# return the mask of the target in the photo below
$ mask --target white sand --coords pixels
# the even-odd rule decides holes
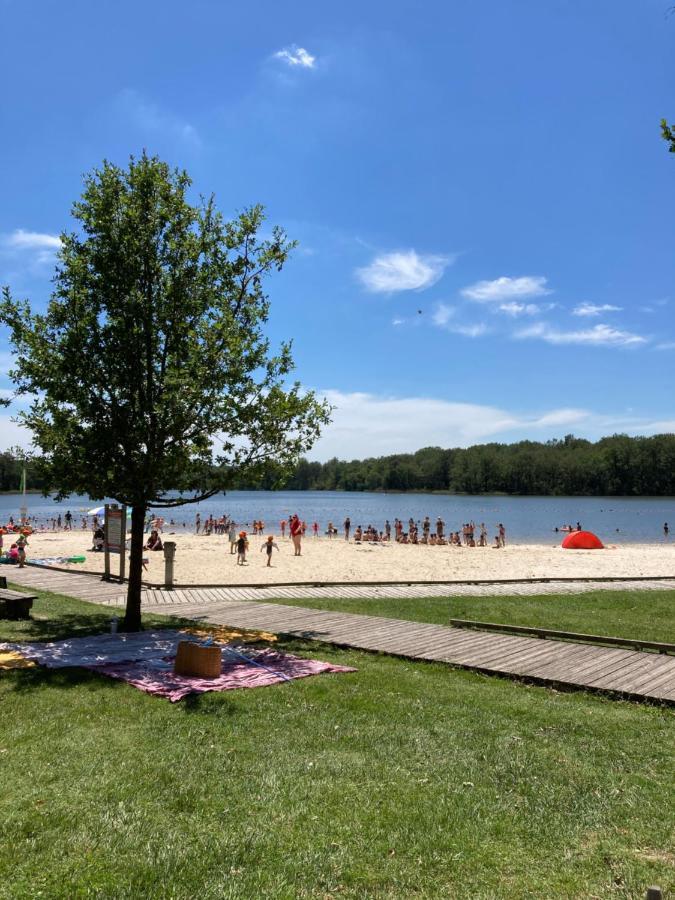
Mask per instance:
[[[524,579],[534,577],[600,577],[663,576],[675,578],[675,541],[650,545],[623,545],[595,551],[562,550],[559,545],[513,545],[502,549],[417,546],[391,544],[378,545],[346,543],[343,538],[305,538],[301,557],[295,558],[290,540],[276,537],[280,552],[274,551],[271,568],[266,567],[266,554],[260,551],[263,539],[249,535],[250,547],[247,566],[237,566],[226,536],[165,535],[163,539],[176,541],[175,584],[240,584],[286,582],[344,581],[349,582],[368,581]],[[29,538],[28,557],[86,555],[86,563],[68,568],[103,572],[103,553],[90,553],[91,540],[88,532],[75,531],[56,533],[37,533]],[[145,552],[150,563],[143,579],[162,584],[164,577],[163,553]]]

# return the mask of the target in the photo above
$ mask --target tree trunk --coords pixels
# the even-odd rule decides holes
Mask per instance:
[[[126,608],[124,618],[119,629],[126,632],[136,632],[142,630],[141,616],[142,562],[143,558],[144,526],[146,509],[144,505],[134,505],[132,509],[131,522],[131,549],[129,565],[129,576]]]

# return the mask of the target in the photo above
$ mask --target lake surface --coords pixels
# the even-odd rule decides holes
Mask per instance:
[[[651,543],[662,540],[664,521],[675,527],[675,498],[630,498],[459,496],[421,494],[338,492],[257,492],[233,491],[201,503],[157,512],[176,523],[175,530],[193,529],[196,511],[205,519],[211,514],[218,517],[226,513],[243,525],[262,518],[269,533],[278,532],[280,520],[295,512],[310,525],[316,520],[324,532],[329,521],[341,530],[346,515],[351,517],[352,527],[372,525],[381,530],[387,517],[393,524],[394,518],[422,520],[428,514],[434,526],[437,515],[444,519],[446,531],[460,529],[464,522],[485,523],[491,539],[499,522],[505,523],[508,541],[519,543],[551,543],[561,540],[563,536],[554,532],[555,527],[580,522],[584,528],[596,532],[604,541]],[[44,521],[70,510],[73,514],[75,526],[80,527],[82,513],[103,503],[74,495],[67,501],[56,503],[51,499],[29,494],[27,500],[29,515]],[[21,494],[0,495],[0,523],[6,522],[11,514],[18,520]]]

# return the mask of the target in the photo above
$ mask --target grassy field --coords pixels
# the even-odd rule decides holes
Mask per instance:
[[[675,591],[630,591],[620,592],[598,591],[578,594],[518,596],[454,597],[398,599],[311,599],[293,600],[281,599],[275,602],[283,604],[447,625],[452,618],[572,631],[586,633],[675,643]]]
[[[26,670],[0,673],[0,897],[5,898],[368,898],[640,898],[652,882],[675,891],[672,814],[674,800],[672,712],[661,708],[527,686],[444,667],[295,642],[288,649],[357,667],[354,674],[323,676],[268,688],[206,695],[174,705],[84,670]],[[37,600],[31,624],[0,622],[0,640],[44,639],[106,628],[111,611],[45,593]]]

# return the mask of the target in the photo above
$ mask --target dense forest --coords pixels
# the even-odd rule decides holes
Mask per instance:
[[[0,492],[4,492],[19,491],[21,483],[23,466],[23,461],[10,451],[0,452]],[[43,483],[38,477],[36,473],[34,464],[30,461],[26,462],[27,488],[30,490],[42,489]]]
[[[425,448],[411,454],[399,454],[350,462],[332,459],[324,463],[302,461],[284,487],[297,490],[404,491],[445,491],[470,494],[501,493],[520,495],[578,495],[599,496],[612,495],[675,496],[675,434],[648,437],[632,437],[617,435],[592,442],[571,436],[543,443],[527,441],[510,444],[493,443],[477,445],[464,449]]]
[[[519,495],[654,496],[675,496],[675,434],[647,437],[617,435],[592,442],[571,436],[543,443],[527,441],[511,444],[490,443],[459,449],[425,448],[413,453],[349,461],[331,459],[324,463],[301,460],[294,473],[282,484],[270,482],[262,485],[235,485],[241,488],[259,487],[298,490],[392,491],[444,491],[469,494],[502,493]],[[7,451],[0,454],[0,491],[19,490],[22,462]],[[28,489],[42,488],[30,461],[27,465]]]

